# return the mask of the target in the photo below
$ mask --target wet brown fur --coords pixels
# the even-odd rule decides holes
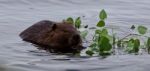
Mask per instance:
[[[80,37],[79,32],[76,30],[77,29],[72,26],[74,25],[69,24],[66,22],[59,22],[61,23],[53,22],[48,20],[44,20],[39,22],[38,22],[33,25],[22,32],[20,33],[20,37],[25,41],[30,42],[34,44],[38,45],[42,48],[46,50],[50,50],[48,51],[53,52],[69,53],[73,53],[81,51],[83,49],[82,45],[82,41]]]

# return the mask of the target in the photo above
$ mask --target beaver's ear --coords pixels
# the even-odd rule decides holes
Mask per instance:
[[[53,24],[52,26],[52,30],[55,30],[57,28],[57,24]]]

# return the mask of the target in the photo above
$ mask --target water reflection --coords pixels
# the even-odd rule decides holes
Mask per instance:
[[[0,59],[1,57],[0,64],[0,71],[101,71],[99,70],[106,71],[131,71],[129,70],[136,71],[149,71],[150,69],[149,67],[150,63],[149,61],[150,57],[149,55],[141,55],[137,56],[131,55],[115,56],[111,56],[107,58],[103,59],[102,59],[98,57],[73,57],[62,55],[51,54],[44,51],[40,50],[33,46],[29,43],[24,42],[20,39],[18,35],[21,31],[30,26],[34,23],[40,20],[47,19],[56,21],[60,21],[65,18],[69,16],[75,17],[80,16],[85,16],[83,23],[87,24],[91,27],[95,25],[99,19],[98,18],[98,14],[100,10],[104,8],[107,12],[108,14],[107,27],[112,26],[121,27],[120,29],[116,28],[116,32],[122,31],[126,33],[121,33],[118,35],[123,35],[128,33],[129,31],[126,29],[129,27],[133,24],[141,24],[150,27],[149,22],[150,24],[150,1],[148,0],[108,0],[73,0],[11,0],[13,1],[7,0],[0,0],[0,17],[0,30]]]

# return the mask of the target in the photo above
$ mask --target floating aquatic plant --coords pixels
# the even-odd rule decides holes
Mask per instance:
[[[118,34],[113,32],[111,34],[107,31],[113,30],[114,31],[113,29],[106,28],[106,24],[105,21],[107,18],[107,14],[105,10],[104,9],[100,11],[99,16],[99,20],[96,25],[97,29],[96,27],[95,32],[93,35],[93,38],[91,40],[89,44],[91,45],[87,48],[87,49],[85,53],[90,56],[97,55],[101,56],[105,56],[117,53],[115,51],[115,49],[120,48],[125,52],[126,52],[130,54],[139,54],[139,51],[142,47],[142,49],[144,48],[150,55],[150,37],[144,35],[148,32],[148,28],[144,27],[146,26],[140,25],[136,27],[135,25],[132,25],[130,29],[134,32],[129,34],[121,38],[116,38],[119,37],[115,34]],[[75,20],[71,17],[70,17],[66,19],[67,22],[72,23],[75,27],[75,28],[79,29],[83,28],[81,24],[82,22],[81,23],[81,18],[79,17],[78,16]],[[86,39],[86,35],[87,36],[89,31],[85,30],[84,31],[79,30],[82,38],[85,39]],[[144,40],[140,38],[145,38],[145,40],[143,41]],[[135,32],[136,32],[138,33],[133,33]],[[88,26],[87,24],[86,26]],[[85,29],[85,26],[84,27]]]

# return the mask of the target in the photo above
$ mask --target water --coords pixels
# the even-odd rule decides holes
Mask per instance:
[[[45,19],[47,19],[55,21],[60,21],[65,18],[69,16],[74,17],[74,18],[80,16],[85,16],[86,17],[82,18],[84,24],[88,24],[90,27],[94,26],[99,19],[98,18],[99,10],[104,9],[108,12],[107,26],[116,26],[120,27],[116,32],[124,32],[119,35],[123,35],[128,33],[130,31],[126,30],[133,24],[138,25],[144,25],[148,27],[150,27],[149,22],[150,24],[150,1],[148,0],[81,0],[83,1],[77,0],[0,0],[0,41],[0,71],[130,71],[128,70],[137,71],[148,71],[150,68],[149,69],[150,61],[149,63],[150,56],[148,55],[121,55],[111,56],[105,59],[102,59],[98,57],[94,57],[90,58],[86,57],[71,57],[64,55],[54,55],[49,53],[42,50],[39,50],[35,47],[29,43],[24,42],[19,38],[18,34],[22,31],[36,22]]]

